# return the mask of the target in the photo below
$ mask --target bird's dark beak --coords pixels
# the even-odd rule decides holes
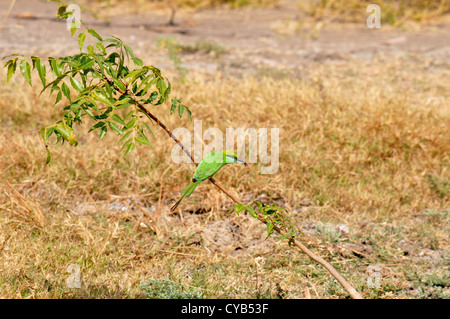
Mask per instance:
[[[235,160],[244,164],[246,167],[248,165],[245,161],[238,158]]]

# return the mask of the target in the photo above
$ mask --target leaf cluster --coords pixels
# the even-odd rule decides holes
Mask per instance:
[[[50,126],[42,128],[41,133],[48,153],[47,164],[51,159],[49,149],[49,138],[54,134],[58,141],[66,141],[75,147],[78,143],[72,126],[76,123],[82,123],[84,118],[89,117],[93,122],[90,131],[97,131],[101,140],[107,133],[113,131],[119,135],[125,156],[134,150],[137,145],[151,145],[148,134],[153,134],[148,124],[142,120],[144,112],[148,106],[157,107],[168,101],[171,91],[171,82],[161,74],[161,70],[151,65],[144,65],[143,61],[135,55],[132,49],[119,38],[114,36],[104,39],[94,30],[81,23],[82,28],[77,37],[80,53],[70,56],[41,58],[36,56],[26,57],[21,54],[14,54],[4,57],[8,83],[18,68],[30,87],[32,83],[32,72],[36,71],[43,87],[41,94],[47,92],[55,97],[54,105],[61,105],[62,119]],[[191,111],[176,98],[171,99],[170,115],[176,110],[180,118],[186,113],[191,119]],[[67,7],[60,0],[60,5],[57,13],[58,19],[66,19],[72,14],[66,11]],[[71,36],[75,35],[77,28],[71,28]]]
[[[274,231],[274,226],[281,230],[285,231],[285,234],[282,234],[280,240],[288,239],[290,244],[295,238],[295,229],[294,224],[289,217],[289,212],[284,208],[277,205],[273,203],[269,205],[256,201],[254,201],[256,208],[249,204],[245,205],[240,203],[231,208],[229,213],[235,212],[239,215],[241,212],[246,211],[254,218],[258,219],[266,224],[267,230],[267,235],[266,240]]]

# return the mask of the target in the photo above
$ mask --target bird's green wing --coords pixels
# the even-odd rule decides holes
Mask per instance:
[[[193,177],[195,179],[199,181],[202,181],[207,179],[213,176],[216,172],[220,170],[220,168],[225,164],[223,163],[200,163]]]
[[[202,181],[211,177],[223,166],[227,163],[224,163],[222,154],[212,153],[205,156],[205,157],[198,166],[196,171],[194,174],[193,178],[199,181]]]

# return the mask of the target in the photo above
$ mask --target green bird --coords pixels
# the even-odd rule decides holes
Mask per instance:
[[[193,176],[192,182],[183,190],[182,196],[171,209],[171,212],[175,210],[183,199],[190,196],[198,185],[203,181],[211,177],[221,169],[224,165],[229,164],[240,162],[247,166],[246,162],[238,158],[236,154],[232,151],[226,150],[228,151],[213,152],[205,156],[200,163],[197,168]]]

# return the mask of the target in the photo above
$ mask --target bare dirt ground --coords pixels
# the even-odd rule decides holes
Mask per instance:
[[[146,58],[147,62],[163,68],[172,65],[165,51],[157,49],[157,40],[162,37],[174,36],[181,44],[192,45],[199,41],[215,43],[224,47],[225,53],[217,57],[213,53],[209,54],[199,51],[182,55],[183,67],[204,72],[236,75],[269,73],[299,77],[306,76],[306,70],[317,64],[344,61],[351,59],[365,61],[383,58],[389,59],[395,56],[408,56],[432,61],[436,67],[447,67],[450,55],[450,19],[443,19],[432,25],[425,26],[409,25],[407,30],[394,29],[388,25],[382,25],[381,29],[368,29],[364,21],[352,24],[335,22],[300,25],[296,22],[303,22],[296,1],[281,1],[277,6],[269,8],[242,8],[238,10],[210,9],[177,13],[175,26],[168,26],[169,11],[163,10],[151,10],[145,9],[139,13],[121,13],[120,8],[110,11],[107,21],[95,19],[89,11],[102,12],[102,9],[91,9],[87,6],[81,6],[81,18],[103,35],[116,35],[131,45],[139,55]],[[4,55],[19,51],[30,54],[58,54],[78,52],[77,45],[60,25],[66,21],[56,21],[55,16],[57,4],[41,0],[18,0],[15,5],[4,29],[0,34],[0,54]],[[0,4],[0,12],[3,17],[11,1],[2,0]]]

